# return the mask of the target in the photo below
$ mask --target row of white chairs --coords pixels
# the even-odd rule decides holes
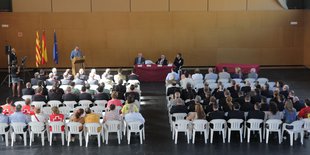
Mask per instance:
[[[130,143],[131,133],[139,133],[140,137],[140,143],[142,144],[145,139],[145,135],[144,124],[137,122],[127,122],[123,123],[122,121],[114,120],[110,120],[103,124],[95,123],[86,123],[83,125],[77,122],[70,122],[66,123],[62,122],[49,122],[47,125],[41,122],[29,122],[29,129],[25,131],[24,129],[27,125],[25,123],[11,123],[10,125],[11,127],[9,131],[4,131],[9,125],[5,123],[0,123],[0,135],[5,135],[5,142],[7,147],[9,143],[9,132],[11,136],[11,146],[13,146],[16,139],[16,135],[22,134],[23,136],[24,145],[27,146],[27,131],[29,131],[30,139],[29,143],[31,147],[34,138],[34,134],[37,134],[41,136],[41,142],[43,147],[45,143],[45,133],[47,133],[47,138],[51,147],[52,144],[52,139],[54,134],[61,134],[62,144],[63,146],[65,143],[65,139],[67,139],[67,145],[69,147],[72,135],[79,135],[79,141],[81,147],[82,145],[82,135],[84,132],[85,140],[85,146],[88,147],[89,137],[93,135],[97,136],[98,144],[99,148],[101,144],[101,139],[102,137],[102,142],[106,141],[106,144],[108,144],[109,133],[117,133],[118,143],[120,145],[122,137],[122,132],[127,132],[127,140],[129,145]],[[80,130],[81,126],[83,126],[84,130]],[[48,130],[50,126],[53,130]],[[64,126],[65,126],[65,130],[62,130]],[[140,128],[141,124],[144,127]],[[101,127],[101,131],[99,130]]]
[[[209,131],[211,132],[210,139],[210,143],[213,143],[213,135],[215,131],[222,133],[223,143],[225,143],[226,136],[228,130],[228,141],[230,144],[231,135],[231,131],[238,131],[240,135],[240,142],[242,143],[243,138],[245,138],[247,132],[247,141],[249,144],[250,140],[251,132],[259,132],[260,142],[262,142],[262,131],[266,130],[266,144],[269,140],[269,135],[272,131],[278,133],[278,137],[279,145],[282,141],[282,139],[285,132],[289,133],[290,139],[290,145],[293,146],[293,139],[297,139],[300,133],[300,138],[301,144],[303,144],[304,132],[310,131],[310,119],[299,120],[289,124],[284,123],[280,120],[272,119],[268,120],[267,119],[265,129],[263,125],[264,121],[259,119],[250,119],[245,122],[241,119],[231,119],[227,121],[222,119],[214,119],[209,122],[206,120],[196,120],[192,121],[184,120],[185,114],[179,114],[175,116],[176,120],[173,124],[173,128],[172,139],[174,139],[177,145],[178,132],[185,132],[187,136],[187,142],[189,143],[190,138],[192,133],[192,143],[196,142],[195,141],[195,132],[204,132],[205,143],[207,143],[207,139],[209,138]],[[229,123],[230,127],[226,124]],[[245,125],[248,123],[250,125]]]
[[[78,104],[85,107],[89,107],[92,104],[96,104],[94,105],[105,107],[108,101],[106,100],[97,100],[93,102],[89,100],[80,100],[79,102],[73,101],[63,101],[63,102],[56,100],[51,100],[46,103],[42,101],[35,101],[31,102],[31,106],[32,105],[36,107],[41,108],[45,105],[50,105],[48,106],[55,107],[53,106],[59,107],[60,105],[64,105],[73,109],[74,109],[74,106]],[[25,101],[17,101],[13,103],[16,105],[20,104],[21,106],[25,105]],[[122,100],[122,103],[124,103],[124,100]]]

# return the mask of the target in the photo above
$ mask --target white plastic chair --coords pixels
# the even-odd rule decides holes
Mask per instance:
[[[68,130],[67,135],[67,146],[71,145],[70,144],[71,139],[71,135],[79,135],[79,138],[80,146],[82,146],[82,131],[80,131],[80,127],[83,126],[81,123],[77,122],[68,122],[67,125]]]
[[[64,126],[64,122],[56,121],[58,122],[49,122],[49,125],[51,128],[52,129],[49,134],[50,138],[50,147],[52,144],[53,139],[52,136],[54,134],[61,134],[62,144],[63,146],[64,144],[65,135],[64,137],[64,131],[62,131],[62,126]]]
[[[22,99],[26,100],[28,97],[31,101],[32,99],[32,95],[24,95],[23,94]]]
[[[84,86],[82,85],[76,85],[73,87],[79,90],[82,90],[80,89]]]
[[[25,105],[25,101],[18,101],[14,102],[15,107],[17,105],[25,106],[23,105]]]
[[[218,87],[217,83],[211,83],[210,82],[209,87],[212,91],[217,88],[218,88]]]
[[[98,145],[99,148],[101,143],[100,138],[100,134],[101,134],[99,130],[97,129],[101,126],[100,125],[99,123],[85,123],[84,127],[85,126],[86,133],[85,138],[86,143],[86,147],[88,147],[89,137],[89,136],[93,135],[97,135]]]
[[[250,119],[246,122],[249,123],[249,128],[247,125],[246,129],[247,127],[247,141],[249,144],[250,140],[251,131],[258,131],[259,133],[260,138],[260,142],[262,142],[262,129],[261,125],[262,126],[261,124],[263,123],[263,120],[259,119]]]
[[[115,120],[110,120],[106,122],[105,122],[103,126],[105,130],[104,131],[106,142],[107,145],[108,143],[108,137],[109,133],[113,133],[113,132],[117,133],[118,140],[118,144],[120,144],[120,141],[122,136],[121,131],[122,133],[121,125],[121,121]]]
[[[253,83],[257,80],[256,79],[252,78],[247,78],[243,81],[248,81],[249,83]]]
[[[42,109],[43,105],[46,105],[46,103],[42,101],[34,101],[30,103],[32,104],[30,105],[34,105],[37,109],[38,108]]]
[[[12,128],[11,137],[12,137],[11,146],[13,146],[15,141],[16,141],[16,136],[17,134],[21,134],[23,135],[24,145],[25,147],[27,144],[27,140],[26,142],[27,136],[26,138],[27,134],[27,131],[24,131],[24,129],[26,126],[26,124],[24,123],[12,123],[10,124]]]
[[[49,100],[47,104],[51,106],[52,107],[57,106],[55,107],[60,107],[58,106],[62,104],[62,102],[61,101],[55,100],[50,100],[50,102]]]
[[[305,118],[304,120],[303,118],[304,124],[303,128],[305,132],[309,132],[310,128],[310,118]]]
[[[235,84],[240,84],[243,80],[239,78],[235,78],[231,80],[233,80],[237,83]]]
[[[107,101],[105,100],[97,100],[93,102],[95,103],[95,105],[99,106],[106,107]]]
[[[69,85],[62,85],[58,88],[64,89],[62,90],[66,90],[68,86],[71,86]]]
[[[211,134],[210,137],[211,135],[210,143],[213,143],[213,136],[215,131],[217,131],[221,133],[222,134],[223,142],[224,143],[225,143],[226,131],[226,121],[223,119],[214,119],[210,121],[210,130]]]
[[[186,118],[187,114],[185,113],[175,113],[170,115],[171,117],[171,131],[173,132],[172,137],[173,140],[174,138],[174,123],[178,120],[184,120]],[[173,120],[172,122],[172,118],[175,118],[174,122]]]
[[[8,141],[9,131],[5,131],[5,130],[9,125],[6,123],[0,123],[0,135],[4,135],[5,137],[5,143],[7,147],[8,145]]]
[[[42,122],[31,122],[29,123],[30,139],[30,145],[31,147],[33,140],[34,142],[34,134],[41,134],[41,138],[42,146],[44,146],[45,142],[44,144],[45,138],[44,140],[44,135],[46,131],[46,127],[44,123]]]
[[[43,113],[48,115],[52,114],[52,110],[51,107],[43,107],[42,109]]]
[[[177,120],[176,122],[175,120],[174,127],[174,133],[175,139],[174,137],[175,143],[176,144],[177,144],[178,134],[180,132],[184,132],[187,136],[187,143],[191,142],[190,141],[190,137],[191,133],[190,128],[190,121],[186,120]]]
[[[266,84],[269,80],[266,78],[259,78],[255,81],[258,81],[260,85]]]
[[[304,125],[304,121],[302,120],[297,120],[299,121],[295,121],[290,124],[284,123],[282,129],[282,138],[285,131],[290,135],[290,145],[293,146],[293,139],[296,140],[297,140],[298,136],[299,133],[301,135],[300,140],[301,144],[303,144],[304,135],[304,131],[302,127]],[[288,129],[287,126],[287,125],[292,126],[292,129]]]
[[[70,107],[62,106],[64,107],[59,107],[59,111],[61,115],[62,113],[67,119],[70,115],[71,108]]]
[[[218,83],[221,82],[222,84],[230,82],[229,81],[229,79],[218,79]]]
[[[65,101],[62,103],[68,107],[70,107],[71,110],[73,110],[75,105],[78,103],[75,101]]]
[[[103,114],[103,111],[106,109],[102,106],[95,106],[91,107],[91,109],[92,111],[100,116],[104,115]]]
[[[90,89],[93,90],[98,90],[96,89],[100,86],[96,85],[90,85]]]
[[[205,80],[205,83],[208,83],[210,85],[212,83],[216,83],[216,80],[212,79],[207,79],[209,80]]]
[[[277,119],[270,119],[266,121],[266,128],[265,126],[266,132],[266,144],[268,144],[269,138],[269,134],[272,132],[277,132],[278,134],[279,145],[280,144],[281,144],[282,137],[281,136],[281,127],[282,121]]]
[[[230,128],[228,125],[228,143],[230,143],[231,137],[231,131],[239,131],[240,137],[240,141],[242,144],[243,134],[243,122],[245,122],[241,119],[230,119],[226,122],[231,125],[230,126]]]
[[[80,99],[79,104],[84,107],[89,107],[92,103],[92,101],[88,100],[81,100]]]
[[[145,137],[144,124],[140,122],[135,121],[133,122],[126,122],[127,126],[127,136],[128,144],[130,144],[131,134],[132,133],[139,133],[140,137],[140,144],[144,143],[143,142],[142,138],[143,139],[145,140]],[[143,125],[143,126],[140,130],[140,126]]]
[[[223,83],[223,87],[226,89],[232,86],[231,83]]]
[[[195,120],[191,123],[193,123],[193,129],[192,142],[194,145],[195,141],[195,136],[196,132],[203,132],[204,134],[205,143],[207,143],[207,141],[209,134],[209,128],[208,121],[206,120]]]

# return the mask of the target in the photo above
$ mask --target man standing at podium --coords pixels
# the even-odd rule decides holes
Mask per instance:
[[[80,57],[78,58],[82,57],[82,56],[81,52],[78,46],[76,46],[74,50],[72,50],[70,57],[71,61],[74,57]]]

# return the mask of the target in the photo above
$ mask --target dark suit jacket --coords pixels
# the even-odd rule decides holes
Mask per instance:
[[[40,101],[47,102],[47,100],[45,96],[40,94],[36,94],[32,96],[32,101]]]
[[[31,78],[31,85],[37,85],[39,81],[43,81],[42,80],[34,78]]]
[[[62,101],[62,94],[61,93],[53,92],[49,92],[48,95],[48,99],[51,100],[55,100]]]
[[[34,95],[35,93],[34,89],[32,88],[25,88],[23,89],[22,90],[22,95]]]
[[[68,94],[64,94],[62,97],[63,101],[78,101],[78,96],[72,93],[66,93]]]
[[[79,96],[79,100],[88,100],[92,101],[92,95],[89,93],[80,93]]]
[[[135,74],[132,74],[128,75],[128,80],[139,80],[139,76]]]
[[[123,100],[125,100],[125,96],[124,95],[126,92],[126,86],[122,85],[115,85],[113,89],[113,90],[118,92],[118,99]]]
[[[247,94],[248,93],[251,91],[251,87],[249,86],[244,86],[241,88],[241,92],[242,91]]]
[[[145,64],[145,58],[143,56],[141,59],[141,63],[139,64]],[[138,63],[138,57],[136,57],[134,61],[134,65],[137,65]]]
[[[169,87],[167,91],[167,94],[165,95],[170,96],[172,94],[174,94],[176,92],[181,92],[180,88],[179,87],[171,86],[173,87]]]
[[[253,111],[254,109],[254,105],[253,104],[248,102],[246,103],[247,102],[244,102],[240,103],[241,107],[240,110],[246,112]]]
[[[265,114],[264,112],[257,110],[252,111],[248,112],[247,120],[250,119],[260,119],[264,120]]]
[[[232,110],[234,111],[229,111],[227,116],[227,120],[232,119],[243,119],[244,120],[245,119],[244,114],[244,112],[242,111],[238,111]]]
[[[174,105],[176,106],[172,106],[170,110],[170,114],[179,113],[188,113],[188,110],[186,106],[184,105]]]
[[[168,65],[168,60],[166,59],[165,58],[162,65]],[[158,64],[159,66],[161,59],[159,58],[156,62],[156,64]]]
[[[212,111],[214,112],[210,112],[207,117],[207,120],[210,121],[214,119],[225,119],[225,113],[222,111]]]
[[[110,100],[110,95],[106,93],[98,93],[94,95],[94,100],[108,100],[106,101]]]
[[[129,95],[133,95],[135,100],[136,100],[140,101],[140,97],[139,93],[135,92],[127,92],[125,93],[125,97],[126,99]]]
[[[183,89],[181,93],[181,96],[182,100],[186,101],[184,100],[189,99],[190,92],[186,89]],[[190,90],[193,92],[194,98],[196,95],[196,93],[194,89]]]

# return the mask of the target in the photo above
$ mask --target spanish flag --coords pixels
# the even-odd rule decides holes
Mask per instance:
[[[40,67],[39,66],[41,63],[41,49],[40,42],[39,33],[37,30],[36,35],[36,67]]]
[[[42,36],[42,48],[41,46],[42,51],[41,64],[46,64],[47,62],[47,58],[48,60],[47,55],[46,42],[45,31],[43,31]]]

